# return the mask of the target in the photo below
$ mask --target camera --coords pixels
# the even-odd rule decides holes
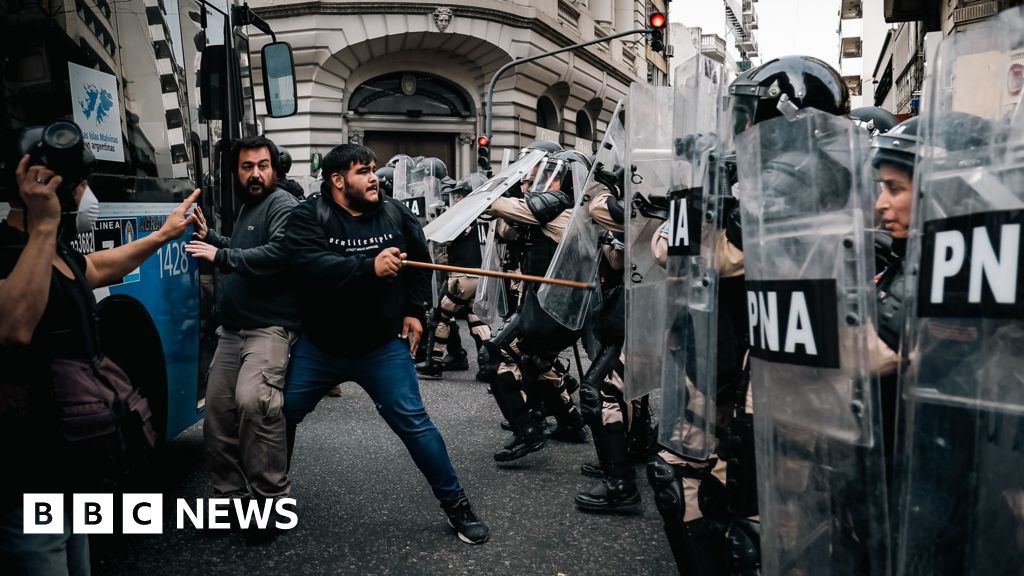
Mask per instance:
[[[16,136],[16,163],[25,153],[30,156],[29,165],[42,165],[64,178],[57,193],[64,211],[76,209],[73,192],[79,183],[90,175],[96,162],[92,152],[85,146],[81,130],[76,124],[65,121],[59,121],[43,126],[32,126],[21,129]]]

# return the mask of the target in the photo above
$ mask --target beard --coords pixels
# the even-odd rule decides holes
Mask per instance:
[[[380,204],[380,197],[379,188],[373,187],[361,191],[357,190],[350,186],[346,183],[344,194],[346,201],[355,209],[360,212],[367,212],[372,210]],[[367,196],[371,190],[377,192],[376,199],[369,199]]]
[[[276,188],[277,184],[276,177],[272,176],[266,181],[259,177],[254,175],[244,182],[240,188],[242,199],[250,200],[254,200],[262,198],[266,196]]]

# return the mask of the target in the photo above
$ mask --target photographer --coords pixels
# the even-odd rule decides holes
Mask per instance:
[[[89,556],[86,536],[70,534],[70,501],[65,504],[64,534],[23,534],[22,493],[66,493],[96,490],[96,481],[104,476],[109,455],[93,449],[101,443],[93,440],[69,441],[68,419],[57,400],[60,384],[54,367],[61,362],[77,361],[106,369],[111,363],[95,354],[93,289],[118,282],[168,241],[181,236],[196,218],[186,214],[201,192],[196,190],[170,214],[160,229],[132,243],[84,256],[67,244],[78,232],[92,230],[100,207],[86,182],[94,159],[82,143],[79,127],[62,121],[41,129],[23,130],[18,147],[22,155],[15,171],[16,186],[5,199],[11,207],[7,220],[0,221],[0,364],[5,368],[0,383],[0,434],[5,440],[1,460],[7,472],[0,495],[0,573],[35,574],[89,574]]]

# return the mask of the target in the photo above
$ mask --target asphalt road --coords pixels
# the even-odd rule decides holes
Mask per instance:
[[[584,514],[574,509],[573,495],[590,482],[578,473],[579,464],[594,459],[592,446],[554,443],[508,467],[498,468],[491,454],[508,440],[509,433],[499,429],[500,414],[485,385],[472,380],[472,372],[454,372],[442,380],[424,380],[420,383],[426,407],[446,440],[453,461],[475,510],[491,527],[491,540],[480,547],[463,544],[446,525],[443,513],[398,438],[386,427],[366,394],[354,383],[345,384],[341,398],[325,398],[300,427],[292,473],[299,525],[265,544],[249,544],[238,533],[205,532],[192,528],[174,529],[173,498],[209,498],[211,489],[205,471],[201,422],[167,445],[161,455],[160,490],[165,494],[165,529],[162,535],[122,536],[94,543],[94,575],[281,575],[285,574],[434,575],[488,574],[493,575],[667,575],[676,573],[642,466],[636,468],[643,497],[643,514],[629,516]]]

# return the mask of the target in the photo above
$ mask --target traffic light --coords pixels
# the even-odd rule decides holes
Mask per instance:
[[[491,169],[490,159],[489,138],[486,136],[479,136],[477,140],[478,148],[478,165],[482,171],[490,173]]]
[[[649,15],[650,43],[650,47],[653,52],[663,52],[665,48],[664,32],[667,22],[667,17],[662,12],[655,12]]]

